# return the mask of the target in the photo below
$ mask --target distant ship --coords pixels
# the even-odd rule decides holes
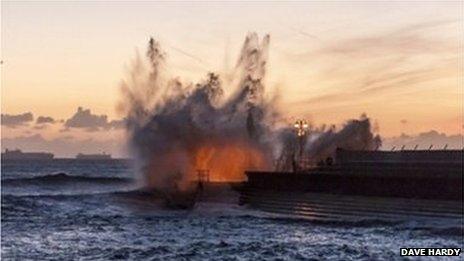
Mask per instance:
[[[23,152],[19,149],[13,150],[6,149],[4,153],[1,153],[1,159],[4,160],[49,160],[54,158],[54,154],[45,152]]]
[[[76,159],[93,160],[98,160],[111,159],[111,154],[107,154],[104,152],[100,154],[86,154],[80,153],[76,155]]]

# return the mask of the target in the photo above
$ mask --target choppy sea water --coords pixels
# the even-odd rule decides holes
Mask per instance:
[[[128,162],[115,160],[98,162],[70,160],[54,160],[50,161],[24,162],[18,161],[2,162],[1,237],[1,260],[224,260],[393,260],[402,259],[399,254],[400,247],[463,247],[462,226],[442,224],[432,226],[411,221],[393,223],[379,222],[338,223],[322,222],[311,222],[263,213],[235,204],[236,200],[220,198],[199,203],[193,211],[165,210],[160,200],[137,189],[140,185],[134,179]]]

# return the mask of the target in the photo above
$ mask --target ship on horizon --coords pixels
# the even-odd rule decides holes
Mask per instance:
[[[77,159],[86,160],[101,160],[112,159],[111,154],[107,154],[104,152],[100,154],[87,154],[81,153],[77,154],[75,158]]]
[[[54,154],[47,152],[22,152],[22,151],[18,149],[12,150],[6,149],[5,152],[1,153],[1,159],[4,160],[50,160],[54,158]]]

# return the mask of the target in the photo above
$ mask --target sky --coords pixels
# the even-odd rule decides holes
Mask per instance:
[[[271,36],[266,84],[269,95],[278,95],[277,105],[287,118],[305,118],[315,124],[339,124],[365,113],[373,120],[381,136],[401,144],[402,139],[437,134],[444,144],[450,139],[459,143],[463,130],[463,85],[462,81],[464,14],[462,2],[412,2],[322,1],[299,2],[193,2],[73,1],[65,2],[51,1],[38,2],[1,1],[1,73],[2,149],[16,147],[28,150],[50,150],[61,156],[71,156],[81,152],[107,151],[117,155],[123,155],[124,128],[116,108],[121,97],[120,84],[126,76],[137,51],[143,53],[150,35],[158,40],[167,55],[168,70],[185,82],[198,82],[210,71],[224,73],[233,68],[245,36],[250,32]]]

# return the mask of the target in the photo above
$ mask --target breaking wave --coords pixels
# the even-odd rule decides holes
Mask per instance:
[[[4,199],[27,198],[51,198],[58,199],[73,198],[92,197],[96,196],[98,197],[115,196],[119,196],[129,198],[133,197],[142,198],[151,198],[159,195],[154,192],[149,192],[145,190],[137,188],[128,188],[124,189],[105,191],[96,191],[92,192],[86,191],[78,191],[74,192],[66,191],[59,191],[52,193],[35,193],[33,192],[20,194],[12,193],[14,194],[6,193],[1,192]]]
[[[119,192],[125,192],[138,189],[140,186],[138,182],[132,178],[118,177],[97,177],[78,175],[72,175],[62,172],[47,175],[31,177],[12,178],[2,179],[2,197],[8,196],[27,197],[45,197],[50,196],[54,197],[67,196],[80,196],[112,193]]]
[[[38,183],[42,182],[51,183],[83,182],[104,183],[129,183],[135,180],[131,178],[117,177],[98,177],[84,176],[68,175],[70,174],[59,172],[61,173],[57,173],[40,176],[33,177],[19,178],[11,178],[3,179],[2,182],[3,185],[21,184],[30,183]]]

